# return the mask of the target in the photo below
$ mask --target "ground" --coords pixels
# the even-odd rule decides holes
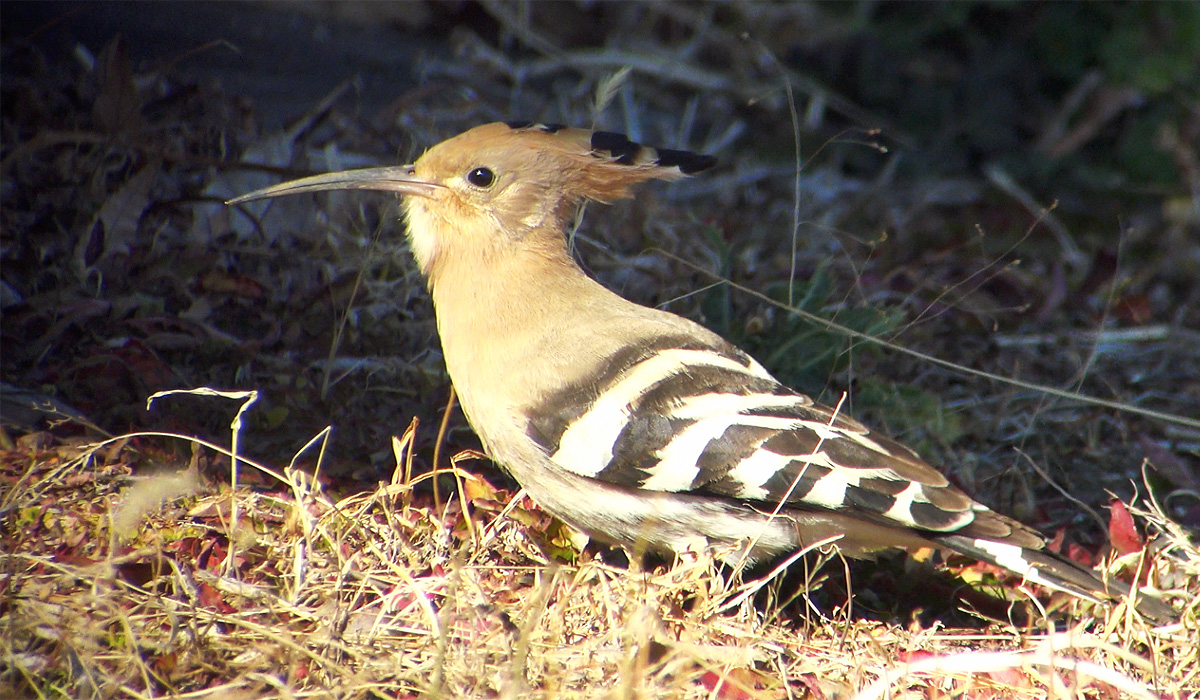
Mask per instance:
[[[2,3],[2,342],[3,687],[22,697],[104,697],[157,695],[619,697],[1189,697],[1200,692],[1196,660],[1199,557],[1190,541],[1200,523],[1200,106],[1200,6],[1192,4],[861,4],[429,3]],[[1154,587],[1174,593],[1182,622],[1154,632],[1136,614],[1047,598],[1056,614],[1027,613],[1020,584],[965,561],[799,564],[752,596],[708,561],[626,563],[620,553],[582,545],[472,449],[478,446],[456,410],[442,423],[450,393],[422,280],[410,260],[394,204],[386,196],[340,193],[230,209],[224,199],[291,176],[412,160],[426,147],[481,122],[524,119],[620,131],[648,144],[715,154],[722,164],[690,181],[646,188],[633,202],[587,209],[573,241],[584,267],[622,295],[697,319],[748,350],[782,378],[913,446],[976,498],[1062,539],[1060,551],[1126,576],[1143,564]],[[153,393],[202,387],[257,393],[243,415],[244,396]],[[231,488],[228,449],[246,457]]]

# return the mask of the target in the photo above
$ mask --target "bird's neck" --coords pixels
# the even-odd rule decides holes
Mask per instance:
[[[493,251],[486,255],[452,255],[441,257],[428,275],[442,343],[451,376],[458,382],[468,366],[473,368],[505,362],[506,358],[522,356],[513,345],[527,342],[541,330],[568,324],[573,313],[600,297],[612,294],[584,273],[573,260],[559,238],[557,245],[518,244],[507,250]]]
[[[554,244],[523,241],[508,247],[482,251],[478,249],[461,254],[441,255],[426,273],[440,323],[468,319],[471,325],[498,324],[511,329],[510,324],[539,319],[570,300],[562,297],[563,293],[602,287],[583,272],[570,256],[560,239]]]
[[[524,408],[536,404],[554,382],[571,375],[582,358],[565,344],[576,315],[590,308],[611,308],[614,296],[618,304],[627,303],[584,274],[562,246],[557,252],[523,247],[503,255],[447,260],[430,274],[430,285],[445,362],[464,411],[486,445],[500,444],[501,438],[488,433],[488,426],[511,422],[502,415],[515,415]],[[531,357],[542,358],[536,368],[527,361]]]

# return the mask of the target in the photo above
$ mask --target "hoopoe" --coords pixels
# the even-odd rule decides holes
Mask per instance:
[[[431,291],[446,366],[466,416],[486,450],[543,508],[591,536],[632,549],[681,553],[704,541],[731,561],[760,562],[835,536],[842,553],[860,558],[885,549],[948,548],[1014,572],[1035,583],[1099,603],[1113,597],[1098,576],[1045,550],[1041,534],[974,501],[909,449],[777,382],[758,362],[711,331],[678,315],[629,302],[586,275],[569,254],[565,226],[584,199],[607,203],[630,196],[631,186],[652,179],[674,180],[712,167],[714,157],[639,145],[620,134],[514,121],[481,125],[432,147],[412,165],[328,173],[276,185],[230,200],[235,203],[283,195],[337,189],[377,190],[401,194],[411,249]],[[1161,618],[1170,608],[1151,598],[1143,607]]]

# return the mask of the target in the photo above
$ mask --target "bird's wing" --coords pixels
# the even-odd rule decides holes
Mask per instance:
[[[958,531],[972,523],[983,509],[907,448],[868,429],[856,421],[781,385],[753,360],[731,346],[666,336],[617,354],[586,386],[566,386],[545,402],[527,430],[557,465],[571,472],[625,487],[739,499],[769,510],[777,506],[856,512],[877,521],[936,532]]]

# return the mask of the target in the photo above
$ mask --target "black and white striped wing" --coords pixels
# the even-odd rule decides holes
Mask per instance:
[[[529,433],[560,467],[576,474],[631,488],[726,497],[754,503],[769,511],[781,502],[788,507],[858,512],[877,521],[938,532],[955,531],[972,523],[981,507],[948,483],[945,477],[900,444],[873,433],[859,423],[784,387],[748,356],[732,347],[695,347],[665,339],[660,344],[613,358],[598,380],[585,387],[568,387],[545,403],[546,411],[530,422]]]

